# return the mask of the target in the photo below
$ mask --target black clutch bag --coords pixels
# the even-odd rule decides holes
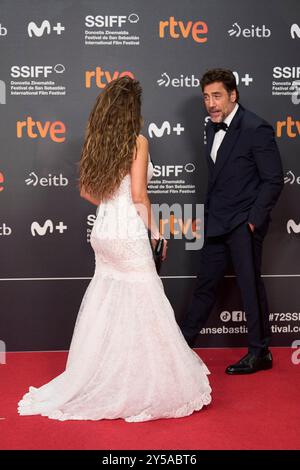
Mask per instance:
[[[159,272],[161,267],[163,250],[164,244],[164,239],[160,238],[159,238],[153,251],[153,254],[157,272]]]

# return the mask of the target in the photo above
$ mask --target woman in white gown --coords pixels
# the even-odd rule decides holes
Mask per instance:
[[[80,165],[80,182],[81,196],[98,206],[97,216],[91,235],[91,244],[95,253],[95,273],[85,293],[79,310],[65,371],[54,379],[39,388],[31,387],[19,403],[18,410],[20,415],[40,415],[59,420],[93,420],[122,418],[129,422],[187,416],[211,402],[211,390],[207,376],[209,372],[206,366],[198,356],[187,344],[175,320],[173,310],[165,294],[162,282],[156,271],[147,230],[151,232],[151,242],[154,247],[160,235],[152,215],[150,202],[147,193],[147,185],[154,171],[148,153],[148,141],[140,135],[141,121],[141,89],[138,82],[128,77],[123,77],[110,83],[98,97],[89,119]],[[166,240],[162,257],[166,257]]]

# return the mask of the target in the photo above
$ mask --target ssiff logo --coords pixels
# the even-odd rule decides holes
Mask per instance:
[[[0,80],[0,104],[6,104],[6,85],[4,81],[2,80]]]
[[[159,37],[162,39],[166,37],[170,37],[173,39],[186,39],[191,36],[196,43],[201,44],[207,42],[207,37],[208,29],[207,24],[203,21],[197,21],[195,22],[189,21],[185,23],[180,20],[175,20],[175,17],[171,16],[168,20],[162,21],[159,22]]]
[[[46,78],[54,72],[58,74],[62,74],[65,70],[65,66],[62,64],[56,64],[55,66],[45,65],[39,65],[31,66],[25,65],[21,66],[15,65],[11,67],[11,76],[14,78],[38,78],[42,76]]]
[[[168,177],[173,176],[177,177],[185,171],[186,173],[190,173],[195,172],[196,168],[194,164],[190,162],[191,163],[187,163],[184,165],[154,165],[154,169],[153,173],[154,177]]]
[[[125,25],[127,21],[134,24],[139,22],[139,17],[136,13],[132,13],[127,17],[123,15],[118,16],[114,15],[107,16],[99,15],[95,16],[91,15],[86,16],[85,21],[85,26],[88,27],[112,28],[112,27],[116,26],[120,28]]]

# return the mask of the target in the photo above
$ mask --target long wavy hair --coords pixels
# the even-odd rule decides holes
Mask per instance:
[[[124,76],[109,83],[101,94],[97,97],[96,102],[90,114],[86,130],[85,139],[79,164],[79,191],[83,189],[92,196],[102,201],[109,199],[119,186],[124,176],[130,172],[131,165],[136,152],[136,139],[140,132],[142,123],[141,112],[141,98],[142,90],[138,81],[133,79],[128,76]]]

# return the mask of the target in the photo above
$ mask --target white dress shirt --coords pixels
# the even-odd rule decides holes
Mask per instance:
[[[222,130],[222,129],[215,133],[215,134],[210,156],[214,162],[215,163],[217,157],[217,153],[220,146],[226,133],[226,131]],[[226,117],[224,121],[227,124],[228,128],[230,124],[238,109],[239,106],[240,105],[236,104],[231,113]]]

